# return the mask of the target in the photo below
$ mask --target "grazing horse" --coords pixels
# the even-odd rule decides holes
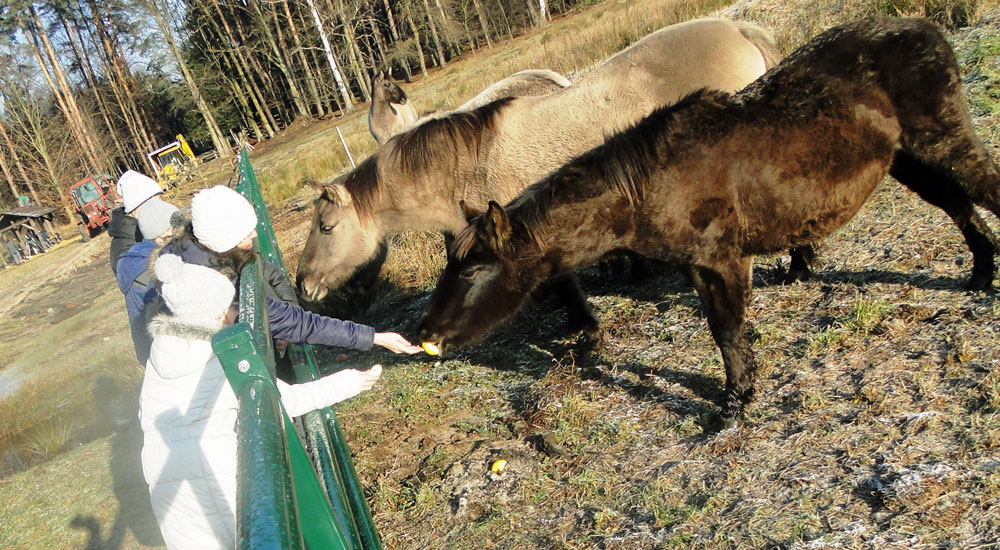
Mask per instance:
[[[490,86],[456,109],[456,111],[466,112],[471,111],[496,100],[508,97],[523,97],[544,95],[570,86],[571,82],[565,77],[551,70],[533,69],[527,69],[516,73]]]
[[[740,90],[777,62],[779,56],[770,35],[752,24],[718,19],[703,19],[670,26],[653,33],[609,59],[569,87],[542,96],[499,99],[469,112],[457,112],[427,121],[389,140],[354,170],[323,186],[316,204],[313,224],[298,265],[297,282],[304,299],[319,300],[346,281],[359,267],[370,263],[386,236],[406,230],[429,230],[455,234],[467,225],[463,204],[482,209],[491,200],[507,202],[531,183],[576,156],[602,143],[607,136],[630,126],[659,107],[703,87],[728,91]],[[563,292],[571,301],[569,326],[597,334],[598,324],[578,288]]]
[[[417,121],[419,117],[417,111],[409,101],[407,96],[388,72],[380,72],[372,82],[372,97],[368,115],[369,130],[379,145],[383,144],[391,137],[412,127]]]
[[[816,37],[752,85],[733,95],[710,91],[696,92],[676,105],[660,108],[647,118],[532,185],[504,208],[495,202],[454,239],[451,259],[420,320],[418,336],[443,350],[470,343],[518,310],[528,294],[543,280],[595,262],[608,253],[625,250],[687,266],[713,336],[722,353],[727,377],[721,415],[726,426],[735,426],[752,395],[755,364],[747,336],[745,310],[751,292],[752,256],[817,242],[850,221],[887,173],[930,203],[943,209],[961,230],[974,257],[969,289],[988,288],[994,277],[995,238],[973,207],[977,204],[1000,216],[1000,173],[973,130],[955,57],[944,36],[933,24],[921,19],[874,19],[833,28]]]

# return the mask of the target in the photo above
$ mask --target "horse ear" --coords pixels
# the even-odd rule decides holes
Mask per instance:
[[[511,233],[511,229],[509,219],[505,210],[496,201],[490,201],[487,212],[482,218],[482,223],[480,230],[485,238],[485,242],[498,254],[505,250],[509,241]]]
[[[463,199],[460,202],[460,206],[463,212],[463,215],[466,221],[469,222],[473,219],[482,215],[482,211],[470,205]]]
[[[323,186],[322,190],[324,198],[332,202],[338,206],[343,207],[351,203],[351,196],[344,185],[336,183],[333,183]]]
[[[311,178],[303,181],[303,183],[307,184],[315,190],[321,193],[324,191],[324,185],[320,183],[316,180]]]

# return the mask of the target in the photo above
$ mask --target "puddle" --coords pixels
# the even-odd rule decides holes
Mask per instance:
[[[4,399],[18,390],[30,376],[21,372],[20,366],[16,364],[0,371],[0,400]]]

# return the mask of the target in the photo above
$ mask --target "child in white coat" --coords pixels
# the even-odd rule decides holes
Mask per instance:
[[[154,264],[155,275],[162,283],[161,295],[172,313],[157,316],[148,324],[153,340],[140,394],[140,424],[144,433],[142,464],[157,521],[168,549],[232,549],[235,544],[237,442],[235,428],[238,405],[237,399],[211,346],[211,338],[222,326],[236,290],[228,278],[211,268],[185,263],[176,255],[162,255]],[[367,371],[345,370],[309,383],[290,385],[278,380],[277,384],[286,412],[293,417],[349,398],[372,387],[381,374],[381,366],[376,365]]]

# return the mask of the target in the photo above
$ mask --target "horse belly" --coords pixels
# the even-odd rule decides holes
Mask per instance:
[[[751,199],[746,201],[742,210],[744,221],[744,251],[748,254],[771,253],[816,242],[828,236],[843,226],[855,216],[879,183],[887,174],[889,163],[882,161],[870,161],[859,167],[852,175],[843,179],[818,181],[806,174],[782,175],[764,173],[757,181],[765,184]]]
[[[770,253],[815,242],[831,234],[851,220],[887,173],[896,149],[892,134],[875,131],[868,125],[828,125],[819,124],[789,132],[776,130],[767,135],[743,136],[738,140],[743,151],[729,151],[728,159],[738,159],[729,164],[728,179],[738,190],[744,237],[742,246],[747,254]],[[743,143],[753,144],[747,149]]]

